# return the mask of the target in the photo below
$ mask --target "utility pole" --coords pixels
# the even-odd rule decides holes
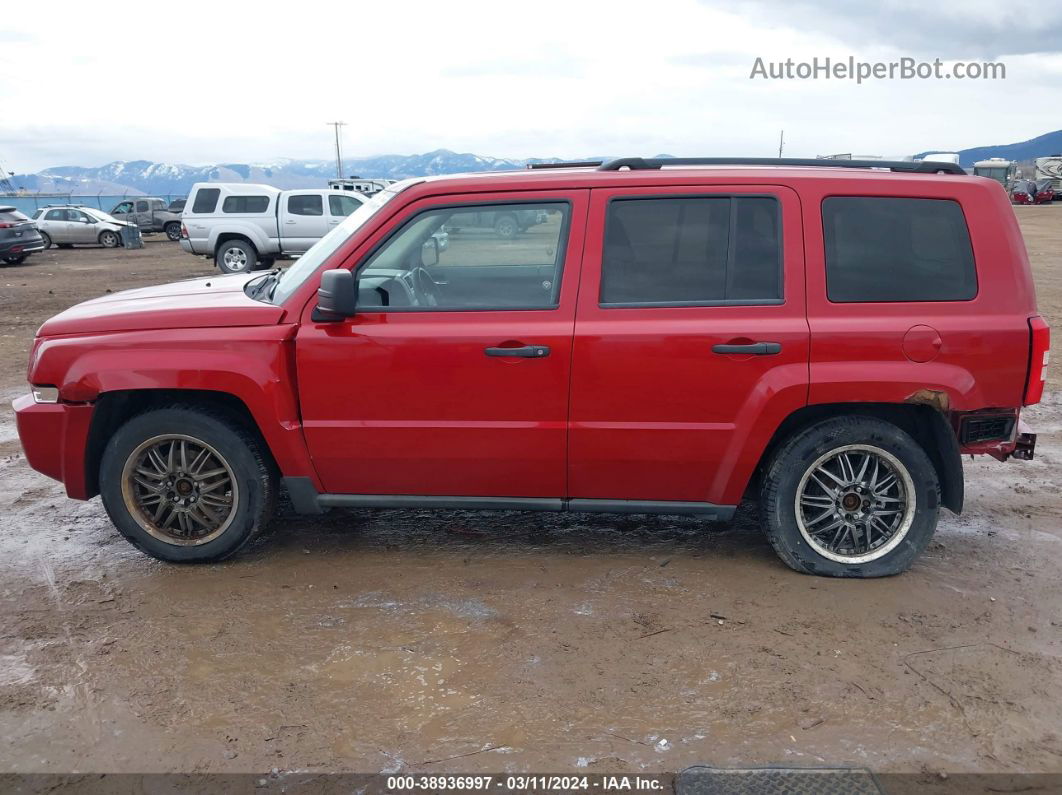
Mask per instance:
[[[780,131],[780,135],[778,153],[778,157],[782,158],[784,143],[784,129]]]
[[[345,122],[339,121],[335,122],[330,122],[326,124],[334,127],[335,133],[336,166],[337,178],[342,179],[343,175],[342,160],[340,142],[340,127],[345,126]]]

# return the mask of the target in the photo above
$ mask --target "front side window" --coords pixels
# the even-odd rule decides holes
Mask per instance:
[[[490,309],[548,309],[557,307],[570,210],[566,201],[441,208],[422,212],[410,220],[371,256],[358,275],[359,309],[383,311],[479,310]]]
[[[123,202],[116,206],[112,212],[118,214],[126,214],[132,211],[133,203],[131,202]]]
[[[349,196],[339,195],[331,195],[328,197],[330,214],[335,217],[345,217],[356,211],[361,204],[361,202]]]
[[[288,197],[288,212],[291,214],[309,216],[319,216],[323,215],[323,201],[321,195],[292,195]]]
[[[192,213],[205,214],[214,212],[216,208],[220,193],[220,189],[214,188],[202,188],[197,191],[192,209]]]
[[[782,301],[780,210],[776,198],[752,196],[711,196],[612,200],[608,208],[602,261],[601,306],[698,306],[775,303]]]
[[[822,209],[828,299],[837,303],[959,301],[974,299],[977,293],[977,278],[968,228],[960,205],[955,201],[934,199],[859,197],[832,197],[823,200]]]
[[[264,213],[268,208],[270,201],[269,196],[229,196],[224,199],[222,209],[224,213]]]

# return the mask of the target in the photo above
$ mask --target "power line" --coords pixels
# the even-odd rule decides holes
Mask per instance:
[[[327,124],[334,127],[335,133],[336,166],[337,178],[342,179],[343,175],[342,160],[340,140],[340,128],[347,123],[340,121],[335,122],[328,122]]]

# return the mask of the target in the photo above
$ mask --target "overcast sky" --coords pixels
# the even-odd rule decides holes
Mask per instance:
[[[840,0],[655,0],[630,3],[539,0],[528,2],[320,2],[141,2],[130,6],[55,0],[0,17],[0,166],[21,173],[67,164],[92,166],[123,158],[186,163],[263,162],[280,157],[332,158],[331,120],[343,120],[345,156],[422,152],[441,147],[500,157],[676,154],[774,156],[782,127],[789,157],[842,152],[891,155],[1019,141],[1062,127],[1057,109],[1062,83],[1062,4],[1056,0],[889,0],[863,3]],[[755,61],[810,60],[813,56],[880,61],[900,58],[1005,62],[1006,80],[768,81],[748,78]]]

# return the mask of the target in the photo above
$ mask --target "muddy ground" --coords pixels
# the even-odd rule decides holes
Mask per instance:
[[[967,462],[967,508],[960,518],[944,512],[935,541],[909,574],[882,581],[833,581],[794,574],[775,559],[749,509],[725,526],[690,519],[505,513],[386,511],[335,512],[320,520],[285,514],[252,547],[222,566],[176,567],[149,560],[131,548],[111,527],[99,502],[67,501],[59,485],[28,469],[20,453],[7,399],[0,412],[0,771],[192,771],[673,772],[692,764],[858,764],[883,772],[1062,772],[1062,392],[1056,365],[1048,400],[1026,416],[1041,434],[1035,462]],[[209,265],[156,238],[139,251],[54,250],[0,271],[0,397],[22,393],[26,355],[34,330],[50,314],[101,292],[210,273]],[[1018,208],[1035,265],[1042,311],[1062,329],[1062,207]]]

